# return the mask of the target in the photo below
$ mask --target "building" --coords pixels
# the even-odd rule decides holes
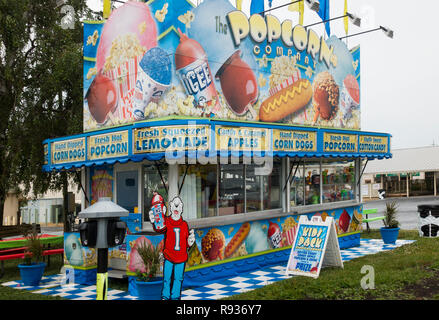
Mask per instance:
[[[392,149],[393,158],[382,161],[371,161],[367,163],[362,179],[363,184],[362,191],[362,195],[365,200],[378,197],[378,190],[383,189],[386,191],[386,196],[394,196],[405,197],[425,195],[437,195],[439,163],[439,146],[428,146],[424,147],[397,149]]]
[[[43,195],[36,197],[28,196],[27,198],[19,195],[13,191],[9,192],[4,204],[3,225],[14,225],[22,223],[36,223],[45,226],[55,225],[63,223],[62,217],[63,207],[63,195],[61,191],[48,191]],[[75,212],[79,211],[81,207],[82,191],[78,191],[77,188],[72,181],[68,186],[69,198],[71,204],[69,211]]]

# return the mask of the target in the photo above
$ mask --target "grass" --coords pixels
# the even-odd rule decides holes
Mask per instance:
[[[439,254],[437,249],[439,245],[439,238],[420,238],[417,231],[409,231],[401,230],[399,239],[413,239],[417,242],[388,251],[362,257],[344,263],[344,269],[338,268],[323,268],[318,279],[303,277],[295,277],[271,284],[259,289],[230,297],[224,300],[322,300],[403,300],[426,299],[439,299]],[[361,286],[361,280],[366,274],[361,272],[362,267],[366,265],[372,266],[375,273],[375,289],[364,290]],[[369,233],[364,232],[361,238],[381,238],[379,230],[373,230]]]
[[[305,277],[296,277],[271,284],[259,289],[230,297],[224,300],[373,300],[392,300],[439,299],[439,253],[437,249],[439,245],[439,238],[420,238],[417,231],[400,230],[399,239],[408,239],[417,240],[412,244],[406,245],[393,250],[365,256],[344,263],[344,269],[338,268],[323,268],[318,279],[313,279]],[[0,285],[0,300],[64,300],[63,298],[34,294],[28,291],[13,289]],[[364,290],[361,286],[361,279],[366,275],[361,273],[361,268],[366,265],[373,266],[375,273],[375,290]],[[17,266],[20,261],[5,261],[5,275],[0,279],[0,283],[20,279],[19,272]],[[61,256],[57,255],[51,257],[51,268],[46,268],[45,275],[58,274],[62,266]],[[126,280],[109,279],[109,287],[113,289],[127,290]],[[369,233],[364,232],[361,238],[382,238],[378,230],[373,230]]]
[[[18,264],[23,262],[20,260],[9,260],[4,262],[4,266],[5,272],[4,276],[0,278],[0,300],[65,300],[64,298],[58,297],[48,296],[39,294],[35,294],[30,291],[24,290],[19,290],[7,287],[1,285],[4,282],[15,281],[21,278],[19,273]],[[61,268],[63,264],[63,260],[60,255],[54,255],[50,257],[50,266],[45,269],[44,276],[51,275],[60,273]]]

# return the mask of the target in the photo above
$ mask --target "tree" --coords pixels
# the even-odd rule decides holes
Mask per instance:
[[[98,19],[86,6],[86,0],[13,0],[0,0],[0,182],[0,225],[3,220],[3,205],[9,190],[19,190],[26,195],[32,189],[35,194],[41,194],[50,189],[59,191],[67,182],[67,172],[59,173],[52,172],[48,173],[42,171],[44,159],[43,143],[45,139],[74,134],[82,132],[82,107],[83,103],[82,70],[82,19]],[[62,7],[67,5],[74,9],[67,12],[73,16],[67,17]],[[71,19],[73,28],[65,28],[65,19]]]

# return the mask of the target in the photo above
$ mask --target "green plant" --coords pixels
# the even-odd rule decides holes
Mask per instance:
[[[153,278],[158,276],[160,272],[161,259],[160,255],[160,247],[151,245],[144,243],[137,248],[137,251],[142,260],[145,267],[145,271],[138,270],[136,271],[138,281],[148,282],[152,280]]]
[[[386,209],[384,213],[385,214],[385,218],[383,221],[385,228],[396,228],[399,226],[399,222],[396,218],[396,214],[398,210],[398,207],[395,200],[392,202],[387,202],[386,205]]]
[[[26,249],[24,253],[24,264],[26,265],[30,265],[33,263],[38,263],[42,261],[43,251],[43,246],[40,240],[40,237],[36,231],[37,230],[31,230],[26,236]]]

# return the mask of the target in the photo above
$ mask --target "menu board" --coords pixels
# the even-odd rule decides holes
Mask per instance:
[[[133,136],[134,144],[133,153],[135,154],[171,151],[200,150],[206,150],[210,149],[210,127],[206,125],[180,125],[182,126],[151,127],[134,129]]]
[[[360,135],[359,140],[359,152],[362,153],[386,153],[390,152],[388,143],[389,137],[385,136]]]
[[[273,151],[284,151],[288,152],[292,151],[307,152],[317,152],[317,132],[306,131],[286,130],[273,129]]]
[[[325,132],[323,140],[323,152],[353,153],[357,152],[358,148],[358,136],[353,134],[349,134],[333,133]]]
[[[53,165],[67,163],[78,162],[85,161],[86,156],[85,149],[85,138],[84,137],[80,138],[61,141],[56,141],[52,142],[51,147],[51,164]]]
[[[88,137],[88,160],[93,160],[110,158],[126,156],[128,155],[129,135],[127,130],[123,131],[109,133],[91,136]]]
[[[231,151],[235,152],[240,151],[270,151],[271,143],[271,130],[266,128],[244,127],[216,126],[215,131],[216,135],[215,135],[217,151]]]

